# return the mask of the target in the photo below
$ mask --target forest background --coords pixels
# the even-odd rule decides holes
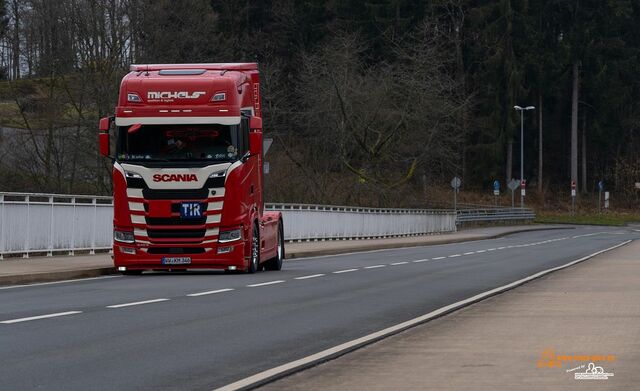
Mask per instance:
[[[536,107],[524,113],[524,175],[529,193],[540,206],[567,202],[571,179],[577,182],[580,199],[592,199],[600,179],[622,207],[638,207],[640,172],[640,0],[431,0],[340,0],[0,0],[0,191],[46,192],[80,194],[111,194],[110,162],[97,154],[97,119],[114,112],[120,80],[132,63],[257,62],[261,69],[265,132],[275,140],[268,154],[267,201],[397,207],[438,207],[449,203],[451,177],[460,176],[469,201],[492,202],[492,183],[499,179],[504,193],[506,180],[520,177],[520,115],[513,105]]]

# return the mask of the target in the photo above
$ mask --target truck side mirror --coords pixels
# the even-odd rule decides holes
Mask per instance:
[[[252,116],[249,123],[250,130],[257,130],[262,131],[262,118],[258,117]]]
[[[262,152],[262,144],[263,140],[262,133],[260,132],[251,132],[249,135],[249,148],[251,156],[256,155],[260,155]]]
[[[108,132],[110,128],[111,123],[111,119],[108,117],[103,117],[105,118],[101,118],[99,122],[99,130],[102,132]]]
[[[110,138],[109,131],[111,123],[111,117],[105,117],[100,119],[99,124],[99,151],[102,157],[110,157]]]
[[[262,118],[258,117],[252,116],[249,121],[249,126],[250,130],[249,137],[249,149],[251,155],[260,155],[262,152]]]
[[[100,133],[99,136],[99,147],[101,156],[106,157],[110,157],[110,137],[109,133]]]

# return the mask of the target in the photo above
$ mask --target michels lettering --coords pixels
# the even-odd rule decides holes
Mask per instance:
[[[196,174],[156,174],[152,176],[154,182],[189,182],[198,180]]]
[[[203,91],[196,91],[192,93],[185,91],[148,91],[147,96],[148,99],[196,99],[205,94],[207,93]]]

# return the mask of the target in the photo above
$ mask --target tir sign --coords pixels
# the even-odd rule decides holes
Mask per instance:
[[[183,202],[180,206],[180,210],[181,218],[186,218],[186,219],[202,217],[202,204],[197,202]]]

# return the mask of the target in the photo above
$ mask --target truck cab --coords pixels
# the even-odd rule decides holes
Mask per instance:
[[[113,160],[114,237],[113,257],[115,267],[124,274],[138,274],[145,270],[220,269],[252,273],[262,269],[281,270],[284,254],[283,220],[280,212],[264,212],[263,169],[264,162],[259,72],[256,63],[224,63],[220,64],[169,64],[133,65],[121,83],[118,104],[114,116],[100,119],[100,153]],[[115,154],[110,153],[115,143]]]

